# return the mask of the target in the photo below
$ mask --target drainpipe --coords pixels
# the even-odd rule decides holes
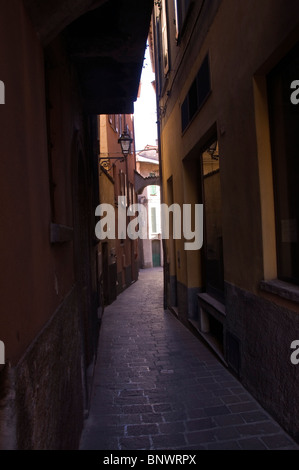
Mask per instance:
[[[159,97],[156,91],[156,96],[157,118],[157,130],[158,146],[159,164],[160,186],[160,191],[161,203],[164,203],[163,179],[162,161],[161,146],[161,127],[159,107]],[[163,302],[164,310],[168,309],[167,300],[167,278],[166,274],[167,274],[166,266],[167,262],[166,253],[166,240],[162,237],[163,261],[163,282],[164,286],[163,293]]]
[[[168,307],[167,302],[167,278],[166,274],[167,274],[166,266],[167,262],[166,253],[166,241],[162,236],[163,261],[163,280],[164,284],[163,295],[163,301],[164,309],[165,311]],[[163,184],[162,166],[161,151],[161,141],[160,120],[160,116],[157,123],[158,148],[159,156],[160,181],[160,187],[161,203],[164,203]]]

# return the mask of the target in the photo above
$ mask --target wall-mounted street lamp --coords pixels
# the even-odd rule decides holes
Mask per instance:
[[[119,160],[124,161],[131,152],[131,145],[133,141],[128,132],[124,131],[121,135],[118,141],[121,147],[122,156],[121,157],[115,156],[100,157],[100,162],[101,166],[105,168],[108,172],[110,170],[109,165],[109,160]]]
[[[207,150],[207,152],[211,157],[212,159],[217,160],[219,159],[218,143],[217,139],[215,142],[213,142]]]
[[[133,141],[133,140],[130,136],[127,131],[125,131],[120,135],[122,136],[118,139],[118,143],[120,143],[122,151],[122,153],[124,156],[125,158],[131,151],[131,145]]]
[[[128,169],[128,165],[127,156],[130,154],[131,150],[131,145],[133,141],[133,139],[132,139],[127,131],[124,131],[121,135],[121,136],[118,140],[118,142],[121,146],[123,157],[124,155],[126,165],[127,185],[126,192],[127,190],[127,198],[129,194],[129,186]]]

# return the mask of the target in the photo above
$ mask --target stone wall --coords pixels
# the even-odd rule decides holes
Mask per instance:
[[[0,372],[0,450],[11,450],[15,449],[16,444],[15,439],[15,415],[14,402],[15,398],[14,381],[14,370],[7,364]]]
[[[240,348],[240,380],[257,399],[286,429],[295,439],[299,440],[299,431],[298,427],[299,419],[298,392],[299,388],[299,366],[292,365],[290,358],[292,352],[290,348],[291,342],[299,338],[299,327],[298,314],[275,304],[232,285],[226,284],[226,293],[227,331],[231,333],[239,340]]]
[[[1,449],[38,450],[60,450],[77,449],[83,424],[83,400],[81,362],[81,345],[80,328],[74,289],[65,300],[50,321],[25,353],[15,368],[6,367],[1,373],[0,422],[0,435]]]

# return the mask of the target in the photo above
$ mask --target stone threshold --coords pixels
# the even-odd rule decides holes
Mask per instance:
[[[225,305],[207,293],[198,293],[197,296],[198,300],[199,312],[199,318],[190,318],[189,322],[197,331],[200,336],[209,346],[214,352],[223,364],[227,367],[228,365],[225,359],[223,348],[223,339],[221,342],[213,333],[210,329],[209,323],[209,316],[214,318],[219,324],[224,325],[225,321],[226,315]]]
[[[277,279],[273,279],[275,280],[263,281],[260,284],[261,291],[262,290],[272,294],[278,295],[278,296],[293,302],[299,303],[299,286],[293,285],[283,281]]]
[[[206,307],[208,306],[215,310],[219,314],[223,316],[224,317],[226,317],[226,312],[225,305],[219,301],[214,298],[210,295],[206,293],[198,293],[197,296],[201,305]]]
[[[228,367],[228,365],[225,359],[223,354],[221,345],[217,339],[215,337],[208,333],[201,331],[200,327],[200,323],[198,320],[192,319],[188,319],[189,323],[195,328],[200,336],[208,345],[214,352],[216,355],[225,366]]]
[[[179,317],[179,312],[178,307],[174,306],[168,306],[168,308],[178,319]]]

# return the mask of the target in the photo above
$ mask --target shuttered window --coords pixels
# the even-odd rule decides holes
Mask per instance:
[[[210,72],[209,60],[209,56],[207,55],[204,60],[193,82],[181,107],[181,115],[182,133],[186,129],[188,125],[196,114],[201,108],[205,102],[209,95],[211,91]]]

